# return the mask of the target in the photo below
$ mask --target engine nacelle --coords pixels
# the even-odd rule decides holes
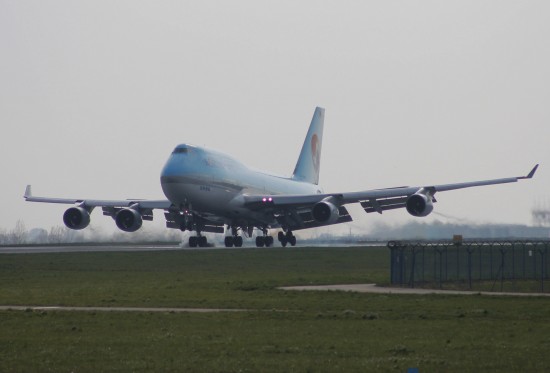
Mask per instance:
[[[66,226],[67,227],[74,230],[80,230],[85,228],[89,225],[90,221],[90,214],[85,208],[79,207],[71,207],[65,211],[63,217],[63,221]]]
[[[129,208],[121,210],[116,214],[115,221],[118,228],[126,232],[134,232],[138,230],[142,225],[143,220],[141,214],[137,211],[133,209],[127,209]]]
[[[331,224],[336,222],[340,216],[338,207],[329,201],[323,200],[314,205],[312,212],[313,217],[317,222],[325,224]]]
[[[424,194],[419,193],[411,196],[407,199],[406,206],[407,211],[412,215],[418,217],[424,217],[430,214],[433,210],[433,203],[432,199]]]

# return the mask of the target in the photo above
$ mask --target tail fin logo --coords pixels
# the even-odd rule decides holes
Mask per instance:
[[[323,135],[324,115],[324,108],[317,107],[312,118],[306,137],[304,140],[298,160],[292,176],[293,179],[306,182],[317,185],[319,180],[319,174],[321,159],[321,152]]]
[[[320,163],[321,148],[317,134],[313,134],[312,138],[311,139],[311,148],[312,160],[314,169],[317,174],[319,173]]]

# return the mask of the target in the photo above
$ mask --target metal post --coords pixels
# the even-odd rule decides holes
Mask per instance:
[[[493,277],[493,258],[492,253],[493,243],[491,243],[489,244],[490,262],[490,278],[492,281]]]
[[[544,285],[545,261],[545,250],[540,249],[538,250],[541,256],[541,293],[544,293]]]
[[[448,280],[448,250],[447,246],[444,246],[445,258],[445,280]]]
[[[503,291],[504,273],[505,254],[505,249],[501,247],[499,251],[500,251],[501,255],[501,265],[500,270],[501,276],[501,287],[500,291],[502,292]]]
[[[480,244],[478,244],[479,260],[479,278],[480,282],[482,279],[482,267],[483,269],[482,262],[482,245]]]
[[[526,243],[524,242],[521,243],[522,249],[523,260],[522,263],[523,275],[522,279],[526,280],[525,279],[527,278],[525,272],[525,264],[527,261],[527,257],[525,255]]]
[[[438,248],[436,251],[439,255],[439,287],[441,290],[442,286],[442,279],[443,275],[442,274],[442,264],[443,266],[442,259],[442,255],[443,251]]]
[[[412,256],[412,261],[410,277],[409,282],[411,288],[414,288],[414,279],[415,271],[416,257],[416,253],[415,246],[412,246],[411,252]]]
[[[425,245],[422,245],[422,283],[425,283],[425,249]]]
[[[472,287],[472,262],[471,257],[473,250],[471,247],[470,243],[467,248],[468,258],[468,278],[469,288],[471,291]]]

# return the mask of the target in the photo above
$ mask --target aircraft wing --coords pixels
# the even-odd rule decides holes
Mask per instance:
[[[33,196],[31,186],[27,185],[24,196],[26,201],[33,202],[53,203],[62,204],[74,204],[84,208],[105,207],[131,207],[133,206],[145,209],[169,209],[172,205],[170,201],[166,200],[143,200],[139,199],[117,200],[78,199],[62,198],[39,197]]]
[[[153,220],[153,209],[163,209],[167,228],[181,229],[182,225],[185,221],[185,216],[180,213],[169,200],[148,200],[138,199],[116,200],[81,199],[41,197],[33,196],[31,186],[27,185],[24,197],[26,201],[33,202],[53,203],[62,204],[72,204],[79,211],[71,211],[79,217],[64,214],[64,221],[66,225],[73,229],[81,229],[85,227],[89,224],[89,215],[95,207],[102,207],[103,215],[112,217],[117,222],[117,226],[121,229],[128,232],[132,232],[138,229],[141,225],[140,219],[151,221]],[[195,218],[201,224],[203,232],[224,233],[224,228],[223,224],[204,216],[197,215]],[[139,219],[136,215],[132,216],[127,214],[124,219],[117,220],[117,214],[122,210],[133,210],[139,214]],[[69,209],[66,214],[72,210],[76,209]]]
[[[83,229],[90,223],[90,214],[95,207],[101,207],[103,211],[103,215],[112,217],[117,222],[117,226],[121,229],[128,232],[132,232],[140,228],[142,220],[153,221],[153,209],[163,209],[168,211],[172,205],[170,201],[166,200],[142,200],[138,199],[118,200],[75,199],[63,198],[38,197],[32,195],[31,185],[27,185],[24,197],[26,201],[33,202],[53,203],[62,204],[72,204],[74,206],[66,211],[63,217],[66,226],[72,229]],[[117,219],[117,214],[122,211],[123,213],[121,219]]]
[[[434,185],[398,187],[392,188],[368,190],[356,192],[322,194],[300,195],[272,195],[266,196],[254,195],[244,196],[244,205],[253,210],[272,210],[276,216],[283,216],[281,224],[300,227],[300,213],[309,211],[314,221],[320,222],[315,218],[315,207],[321,204],[325,205],[328,209],[319,208],[317,212],[321,214],[317,218],[325,218],[329,212],[333,215],[332,219],[328,218],[325,224],[320,224],[316,226],[333,224],[352,220],[343,205],[353,203],[360,203],[367,213],[377,212],[381,213],[386,210],[402,208],[407,208],[408,212],[415,216],[426,216],[431,212],[433,207],[432,203],[436,201],[434,195],[439,192],[482,186],[516,182],[523,179],[532,179],[538,167],[538,163],[526,176],[502,178],[459,183]],[[291,229],[300,229],[295,227]]]

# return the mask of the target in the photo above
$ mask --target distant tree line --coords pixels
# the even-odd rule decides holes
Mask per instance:
[[[98,242],[177,242],[181,241],[182,234],[179,230],[169,229],[160,229],[154,226],[144,226],[136,232],[132,233],[128,233],[120,231],[116,231],[112,233],[106,233],[100,228],[91,226],[84,230],[78,231],[69,229],[64,226],[54,226],[47,230],[43,228],[35,228],[28,230],[25,224],[22,220],[18,220],[15,225],[10,231],[0,227],[0,244],[5,246],[14,245],[39,244],[56,244],[75,243]]]
[[[456,233],[470,239],[513,238],[550,238],[550,228],[542,226],[535,227],[522,225],[498,224],[455,224],[436,221],[431,223],[419,222],[411,222],[400,225],[390,225],[381,222],[372,225],[363,231],[355,230],[354,234],[341,234],[321,233],[310,239],[301,238],[302,242],[351,242],[377,240],[418,239],[451,239]],[[23,220],[18,220],[12,230],[0,229],[0,245],[51,244],[98,242],[103,243],[126,242],[132,243],[149,242],[186,242],[186,236],[188,232],[183,233],[175,229],[169,229],[156,225],[144,225],[138,232],[128,233],[117,230],[113,232],[106,232],[100,227],[91,225],[86,229],[79,231],[69,229],[64,226],[53,226],[48,230],[41,228],[34,228],[28,231]],[[208,239],[217,242],[222,237],[217,234]]]
[[[466,238],[477,239],[529,238],[550,238],[550,229],[547,227],[537,227],[515,224],[464,224],[446,223],[438,221],[429,223],[414,221],[406,224],[393,226],[382,223],[375,224],[371,229],[368,235],[372,238],[385,240],[398,239],[416,239],[425,240],[450,239],[456,234],[462,235]]]

